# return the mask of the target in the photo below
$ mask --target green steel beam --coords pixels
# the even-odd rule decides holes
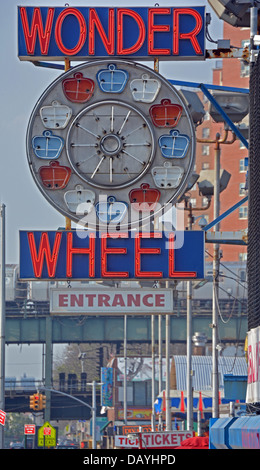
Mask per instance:
[[[48,318],[51,323],[52,339],[52,343],[63,343],[106,342],[121,342],[124,338],[124,317],[112,317],[108,318],[91,316],[87,317],[53,317]],[[31,343],[46,343],[46,331],[50,331],[50,326],[46,321],[46,317],[30,318],[6,317],[6,343],[10,344]],[[241,315],[239,316],[233,316],[227,323],[219,322],[219,334],[222,341],[245,341],[247,330],[247,315]],[[151,316],[142,317],[136,316],[128,316],[127,340],[130,342],[151,342]],[[171,329],[170,336],[171,342],[186,342],[186,317],[182,316],[172,315],[170,325]],[[212,336],[211,323],[211,316],[202,315],[194,315],[193,320],[193,332],[197,331],[205,333],[210,341]],[[162,336],[165,340],[165,316],[163,316],[162,329]],[[157,317],[156,315],[155,328],[155,340],[158,339]]]

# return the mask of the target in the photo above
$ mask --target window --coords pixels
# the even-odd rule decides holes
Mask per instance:
[[[208,162],[203,162],[202,165],[202,169],[209,169],[210,165]]]
[[[208,204],[208,198],[207,197],[203,197],[202,202],[202,207],[206,207]],[[203,216],[205,217],[206,220],[207,218],[207,216]]]
[[[246,270],[239,270],[239,273],[240,281],[245,282],[246,280],[247,274]],[[239,253],[242,255],[247,255],[247,253]],[[243,260],[241,261],[245,261],[247,260]]]
[[[241,252],[243,253],[239,253],[239,261],[247,261],[247,253],[245,252]]]
[[[239,172],[246,172],[247,170],[247,159],[245,158],[241,159],[240,158],[239,165]]]
[[[206,139],[209,138],[210,134],[210,129],[208,128],[203,128],[202,131],[202,138]]]
[[[192,207],[196,207],[196,198],[190,198],[190,203]]]
[[[248,207],[246,206],[241,206],[239,209],[239,219],[247,219],[248,217]]]
[[[239,194],[240,196],[244,196],[246,193],[245,187],[245,183],[243,182],[244,183],[239,183]]]
[[[206,156],[204,155],[208,156],[210,151],[209,145],[202,145],[202,155]]]

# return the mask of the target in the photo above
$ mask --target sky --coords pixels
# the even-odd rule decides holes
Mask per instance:
[[[19,230],[54,230],[65,224],[64,216],[58,213],[47,201],[36,186],[29,169],[26,153],[26,131],[31,113],[37,101],[46,88],[60,75],[61,71],[35,66],[29,62],[19,60],[17,54],[17,6],[65,6],[64,0],[38,0],[0,0],[0,45],[1,83],[0,92],[1,114],[0,136],[1,140],[0,203],[6,205],[6,263],[19,263]],[[41,378],[42,370],[42,346],[6,346],[6,376],[14,376],[21,377],[24,373],[28,375]],[[214,60],[190,62],[160,62],[160,73],[167,79],[185,80],[206,83],[212,83],[212,69],[215,64]],[[209,29],[212,39],[221,39],[223,25],[205,0],[160,0],[159,6],[194,6],[207,5],[207,12],[211,13],[212,20]],[[94,6],[89,1],[85,0],[68,1],[70,6]],[[123,3],[125,7],[140,6],[140,1],[131,0]],[[104,0],[95,0],[94,7],[112,5]],[[154,2],[142,0],[141,6],[154,6]],[[113,0],[113,7],[122,6],[122,0]],[[212,44],[207,43],[207,48],[214,48]],[[152,62],[146,64],[152,66]]]

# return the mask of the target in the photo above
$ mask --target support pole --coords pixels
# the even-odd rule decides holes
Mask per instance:
[[[124,424],[127,425],[127,315],[124,315]]]
[[[51,390],[52,382],[52,317],[48,316],[47,316],[45,322],[46,320],[46,332],[45,355],[45,384],[46,388]],[[45,417],[45,421],[50,421],[51,419],[51,392],[48,390],[46,392],[46,400]]]
[[[158,316],[158,350],[159,360],[158,369],[159,377],[159,395],[162,391],[162,316],[160,313]],[[162,413],[160,413],[159,416],[159,429],[162,430]]]
[[[166,396],[165,402],[166,400],[166,431],[171,431],[171,408],[170,387],[170,316],[168,313],[166,316],[166,371],[166,388],[165,392]],[[166,281],[166,288],[170,287],[169,286],[169,281]]]
[[[212,399],[212,418],[219,418],[219,394],[218,359],[218,351],[217,347],[218,341],[218,312],[217,308],[219,288],[218,286],[219,280],[219,244],[213,244],[213,290],[212,313],[212,368],[213,366],[212,375],[212,390],[213,394]],[[220,203],[219,197],[220,193],[220,154],[219,133],[216,137],[214,175],[214,219],[218,219],[219,215]],[[214,231],[219,231],[219,224],[214,226]]]
[[[93,449],[96,449],[96,383],[97,382],[93,381],[92,386],[92,437]]]
[[[155,316],[151,314],[151,329],[152,349],[152,408],[151,427],[153,433],[155,430],[155,411],[154,407],[155,399]]]
[[[0,409],[4,411],[5,409],[5,206],[6,205],[2,204],[0,210],[0,221],[1,225],[0,230],[0,235],[1,239],[0,246],[0,270],[1,274],[0,289]],[[0,424],[0,449],[4,449],[4,427]]]
[[[192,281],[187,281],[187,374],[186,378],[187,384],[187,430],[193,431],[193,405],[192,382]],[[192,230],[192,208],[190,204],[190,208],[188,220],[188,230]]]

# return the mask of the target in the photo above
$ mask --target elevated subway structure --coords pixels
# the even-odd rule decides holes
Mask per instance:
[[[49,340],[53,343],[82,343],[86,342],[117,343],[119,348],[124,339],[124,313],[113,315],[91,315],[67,316],[50,314],[50,289],[69,287],[69,291],[78,288],[91,289],[94,285],[102,292],[109,289],[109,282],[104,285],[93,282],[79,281],[64,282],[56,281],[36,281],[20,282],[18,278],[18,265],[7,265],[6,270],[6,344],[12,344],[33,343],[46,343],[46,322],[51,324],[51,336]],[[225,263],[220,269],[219,284],[220,288],[219,297],[219,312],[222,319],[219,326],[220,330],[219,336],[222,342],[229,342],[244,345],[247,329],[247,292],[246,267],[244,263]],[[193,323],[193,331],[205,333],[209,344],[211,340],[212,292],[212,264],[207,262],[205,272],[205,282],[194,281],[192,299]],[[187,306],[186,283],[180,282],[171,284],[174,301],[170,324],[170,333],[171,343],[186,343],[186,324]],[[127,342],[134,343],[139,342],[148,344],[151,340],[151,318],[149,314],[136,316],[133,308],[133,315],[128,315]],[[128,282],[127,287],[136,289],[141,289],[140,283],[134,281]],[[145,281],[145,287],[155,287],[154,281]],[[163,319],[162,330],[163,340],[165,331],[164,320],[164,314]],[[156,323],[155,334],[155,339],[158,340],[158,329]],[[110,281],[111,287],[114,282]]]

